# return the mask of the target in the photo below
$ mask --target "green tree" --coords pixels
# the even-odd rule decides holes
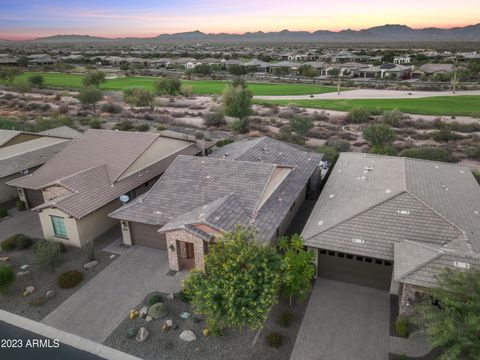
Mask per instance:
[[[239,122],[239,128],[242,130],[248,130],[248,117],[251,113],[252,99],[253,96],[251,91],[247,88],[239,86],[227,86],[223,93],[223,107],[226,115],[238,118]]]
[[[81,88],[78,98],[82,104],[87,106],[91,106],[94,112],[96,111],[96,103],[102,100],[103,96],[102,91],[95,87],[91,86],[87,87]]]
[[[234,87],[238,87],[247,88],[247,84],[245,80],[242,76],[236,76],[232,79],[231,86]]]
[[[426,332],[433,346],[442,348],[444,352],[440,359],[449,360],[461,360],[480,359],[480,274],[480,270],[456,271],[446,269],[438,275],[438,287],[430,289],[427,294],[432,295],[419,305],[420,319],[419,323],[426,326]],[[432,298],[438,302],[439,306],[432,306]]]
[[[171,95],[176,95],[180,93],[181,93],[181,82],[179,79],[169,78],[160,78],[160,79],[156,81],[154,85],[155,89],[155,92],[160,95],[166,94]]]
[[[298,68],[298,73],[303,76],[311,78],[316,77],[319,75],[319,71],[311,66],[312,65],[303,65]]]
[[[133,106],[142,107],[147,106],[151,106],[153,102],[153,95],[147,90],[141,87],[131,87],[123,90],[123,98],[125,102]]]
[[[5,293],[8,288],[15,280],[15,273],[13,269],[9,266],[5,265],[0,265],[0,294],[1,294]]]
[[[85,87],[93,86],[98,88],[100,85],[106,81],[106,76],[104,72],[99,70],[97,71],[92,71],[88,72],[83,80],[83,83]]]
[[[205,272],[193,271],[183,284],[185,294],[190,298],[196,312],[206,316],[209,329],[216,332],[226,327],[240,327],[247,326],[253,329],[258,329],[263,325],[271,308],[278,301],[278,293],[281,282],[282,259],[273,247],[258,244],[255,233],[252,229],[245,227],[239,227],[234,231],[228,232],[211,247],[205,258]]]
[[[37,242],[35,252],[37,260],[39,266],[45,270],[49,270],[53,273],[56,267],[60,265],[63,261],[63,258],[61,249],[61,245],[57,242],[50,240],[44,240]]]
[[[10,86],[14,82],[15,78],[22,74],[22,72],[20,69],[13,67],[1,67],[0,70],[0,80],[2,80],[6,81]]]
[[[33,85],[38,87],[42,86],[44,82],[44,78],[42,75],[38,74],[33,74],[35,75],[31,75],[28,79],[29,83]]]
[[[231,75],[238,76],[239,76],[247,74],[247,71],[245,67],[240,65],[234,64],[229,66],[228,67],[228,71]]]
[[[17,60],[17,65],[21,67],[27,67],[29,62],[29,61],[28,57],[24,56],[20,56]]]
[[[392,128],[385,124],[381,123],[382,124],[374,124],[370,125],[363,130],[363,136],[372,146],[371,152],[382,154],[392,154],[391,144],[396,139],[396,135]]]
[[[310,118],[299,115],[294,115],[289,121],[291,129],[296,133],[302,136],[305,136],[308,132],[314,125],[312,120]]]
[[[312,281],[315,274],[314,257],[315,259],[314,253],[305,249],[303,241],[300,235],[296,234],[289,239],[283,237],[280,241],[279,246],[283,254],[284,266],[282,284],[282,290],[289,298],[289,305],[292,306],[294,296],[298,296],[302,300],[310,293],[312,285]]]

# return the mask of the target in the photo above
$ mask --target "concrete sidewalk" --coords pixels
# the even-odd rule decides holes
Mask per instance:
[[[127,251],[42,320],[44,324],[75,334],[101,344],[128,314],[130,310],[140,303],[147,294],[154,291],[158,291],[166,293],[179,291],[181,287],[181,280],[186,276],[188,272],[181,272],[173,276],[166,275],[169,270],[168,266],[167,253],[163,251],[147,248],[134,246]]]

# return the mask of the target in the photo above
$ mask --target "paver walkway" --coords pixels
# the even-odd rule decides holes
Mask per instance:
[[[140,303],[147,294],[154,291],[158,291],[167,293],[180,291],[181,286],[180,282],[186,276],[187,272],[181,272],[173,276],[166,275],[169,270],[168,266],[167,253],[163,251],[148,248],[133,246],[95,277],[75,293],[57,308],[43,319],[41,322],[61,330],[69,332],[99,343],[103,342],[128,314],[130,310]]]
[[[320,278],[315,283],[303,321],[290,360],[388,360],[389,342],[389,292]]]

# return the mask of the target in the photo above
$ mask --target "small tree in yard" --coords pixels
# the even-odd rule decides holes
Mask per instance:
[[[337,95],[340,95],[341,87],[342,75],[340,69],[334,68],[330,70],[329,69],[329,74],[334,78],[337,80]]]
[[[1,294],[5,293],[8,288],[15,280],[15,273],[13,269],[9,266],[5,265],[0,265],[0,294]]]
[[[298,134],[302,136],[305,136],[310,129],[314,126],[313,121],[309,118],[300,115],[296,115],[290,119],[290,126],[293,131]]]
[[[312,285],[312,280],[315,274],[314,257],[315,259],[314,253],[305,249],[303,241],[300,235],[296,234],[291,237],[290,241],[286,238],[282,238],[280,241],[280,248],[283,253],[284,265],[284,269],[282,283],[282,290],[289,298],[289,305],[292,306],[293,302],[293,297],[297,296],[301,299],[303,299],[310,293]]]
[[[223,107],[226,115],[238,118],[239,125],[238,128],[240,130],[248,130],[248,117],[252,112],[251,108],[252,104],[252,95],[251,91],[247,88],[240,86],[229,86],[225,88],[223,95]]]
[[[8,82],[9,85],[12,85],[16,77],[17,77],[23,73],[20,69],[13,67],[1,67],[0,70],[0,80],[4,80]]]
[[[226,326],[235,327],[247,326],[253,329],[259,329],[263,324],[271,308],[277,301],[281,277],[282,259],[272,247],[260,245],[256,242],[256,235],[252,229],[244,227],[238,227],[235,231],[226,233],[211,249],[205,257],[205,272],[193,271],[184,282],[184,291],[190,298],[196,312],[206,316],[209,329],[216,333]]]
[[[130,105],[138,107],[142,107],[151,106],[153,102],[153,95],[147,90],[141,87],[133,87],[123,90],[123,97],[124,101]]]
[[[48,270],[53,273],[56,267],[60,265],[63,261],[63,257],[61,249],[61,245],[57,242],[50,240],[43,240],[38,242],[37,243],[35,252],[39,266],[46,270]]]
[[[102,91],[94,87],[90,86],[91,87],[85,87],[81,89],[78,98],[82,104],[87,106],[91,106],[93,111],[95,112],[96,110],[96,103],[103,99],[103,96]]]
[[[102,83],[106,82],[106,76],[104,72],[102,71],[92,71],[88,72],[83,80],[83,82],[84,86],[88,87],[89,86],[93,86],[98,88]]]
[[[417,322],[421,325],[425,324],[427,333],[433,346],[442,348],[444,352],[440,359],[445,360],[468,360],[479,359],[480,349],[480,270],[456,271],[447,269],[438,275],[438,287],[428,291],[431,297],[419,305],[420,318]],[[431,298],[435,299],[439,306],[433,306]]]
[[[38,87],[42,86],[44,82],[44,78],[42,75],[38,74],[34,74],[29,77],[28,80],[32,86],[36,86]]]
[[[155,91],[158,95],[166,94],[171,95],[175,95],[180,94],[182,90],[181,85],[182,85],[180,80],[172,78],[162,78],[158,80],[154,83]]]
[[[371,152],[379,154],[387,154],[392,155],[393,150],[391,147],[392,142],[395,140],[396,136],[395,132],[386,124],[372,124],[363,130],[363,137],[372,145]]]

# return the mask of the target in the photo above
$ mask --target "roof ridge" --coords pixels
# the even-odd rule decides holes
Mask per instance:
[[[261,193],[256,202],[252,213],[250,216],[250,217],[255,218],[259,210],[258,207],[259,206],[262,199],[270,182],[272,179],[274,173],[277,168],[277,166],[274,166],[274,167],[271,171],[269,176],[266,182],[265,183]],[[273,191],[271,195],[272,197],[273,193]]]
[[[403,274],[397,279],[394,280],[398,281],[405,279],[408,276],[422,268],[433,261],[434,260],[444,255],[445,254],[442,250],[438,250],[437,252],[438,253],[433,255],[426,260],[420,263],[412,268],[408,271]],[[413,245],[419,245],[417,244],[412,242]],[[409,240],[405,240],[403,241],[407,241]],[[430,249],[428,250],[432,250],[434,249]]]
[[[356,217],[361,215],[368,211],[373,209],[387,202],[392,200],[397,197],[407,192],[403,190],[401,191],[390,196],[390,197],[370,206],[351,216],[315,234],[304,239],[306,241],[312,239],[312,238],[343,224],[355,218]]]
[[[108,173],[106,169],[106,165],[105,163],[101,163],[90,167],[65,176],[45,184],[41,187],[39,188],[41,189],[45,188],[49,186],[60,185],[64,186],[68,188],[69,187],[61,182],[65,180],[86,172],[90,171],[98,167],[105,167],[107,178],[109,178]],[[76,190],[71,190],[74,191]]]

